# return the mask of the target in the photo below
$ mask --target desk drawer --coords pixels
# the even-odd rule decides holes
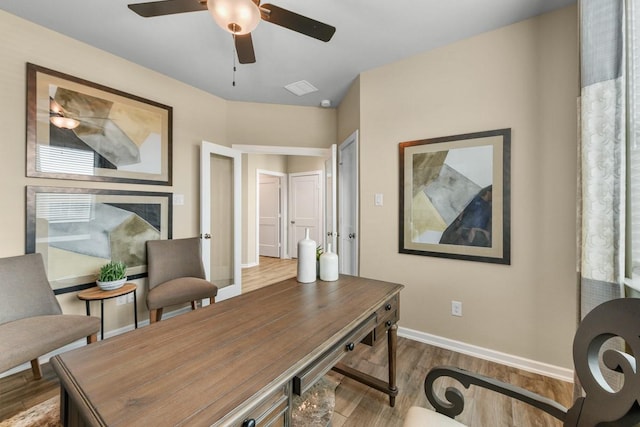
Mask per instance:
[[[298,395],[302,395],[306,390],[323,376],[327,372],[345,355],[354,349],[356,344],[360,342],[376,325],[376,317],[373,313],[367,320],[362,323],[353,331],[344,338],[333,347],[313,362],[301,372],[293,378],[293,392]]]
[[[396,323],[399,319],[399,295],[394,295],[376,310],[377,324],[374,330],[372,330],[370,334],[366,335],[362,341],[363,343],[371,346],[377,342],[385,336],[386,332],[392,324]]]
[[[232,425],[242,427],[253,425],[257,427],[272,427],[283,425],[286,414],[289,409],[289,389],[288,384],[279,388],[261,401],[258,405],[250,410],[241,417],[239,421]]]

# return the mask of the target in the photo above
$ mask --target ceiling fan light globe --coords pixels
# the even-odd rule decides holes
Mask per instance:
[[[74,129],[79,126],[80,122],[75,119],[56,115],[50,117],[50,121],[54,126],[65,129]]]
[[[251,0],[208,0],[207,5],[208,9],[215,21],[220,27],[233,34],[240,35],[248,34],[254,30],[260,21],[261,17],[259,7]]]

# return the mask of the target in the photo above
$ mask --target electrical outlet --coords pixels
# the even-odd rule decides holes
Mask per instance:
[[[123,305],[127,303],[126,295],[123,295],[116,298],[116,305]]]
[[[458,301],[453,301],[452,299],[451,304],[451,315],[461,317],[462,315],[462,302]]]

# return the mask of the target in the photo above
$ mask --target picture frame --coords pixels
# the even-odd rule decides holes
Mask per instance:
[[[26,228],[25,253],[42,253],[49,281],[55,294],[73,292],[95,286],[96,277],[100,267],[110,261],[123,261],[127,266],[127,275],[129,280],[146,276],[146,240],[172,239],[172,193],[81,188],[26,186]]]
[[[31,177],[92,181],[163,185],[172,185],[172,107],[95,83],[33,64],[27,62],[26,161],[26,176]]]
[[[399,144],[399,253],[510,265],[511,261],[510,246],[510,174],[511,128],[403,142]]]

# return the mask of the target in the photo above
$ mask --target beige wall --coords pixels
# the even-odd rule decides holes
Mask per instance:
[[[576,268],[575,200],[576,196],[576,104],[578,80],[576,8],[565,9],[488,33],[364,73],[360,76],[361,252],[361,275],[406,284],[401,296],[402,327],[567,368],[572,367],[571,346],[575,324]],[[488,130],[512,128],[511,193],[511,224],[512,261],[510,266],[398,254],[398,142]],[[451,317],[451,300],[463,301],[463,317]],[[373,207],[374,193],[384,193],[384,207]]]
[[[354,80],[347,93],[338,107],[338,139],[339,143],[344,142],[352,133],[360,128],[360,76]]]
[[[260,145],[315,148],[325,148],[336,142],[336,128],[337,114],[335,109],[326,109],[318,107],[302,107],[286,105],[228,102],[227,124],[228,128],[228,139],[232,144],[253,145]]]

